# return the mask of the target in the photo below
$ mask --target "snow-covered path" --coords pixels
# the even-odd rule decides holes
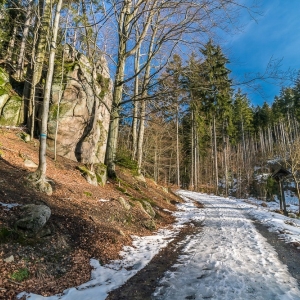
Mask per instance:
[[[271,300],[300,299],[300,293],[296,281],[289,273],[286,266],[280,262],[275,251],[257,231],[242,206],[239,206],[237,201],[223,198],[184,191],[180,191],[180,196],[198,201],[205,205],[205,218],[203,231],[188,242],[184,254],[180,258],[175,270],[167,272],[153,295],[153,299],[170,299],[174,300],[191,299],[213,299],[232,300],[239,299],[248,300],[252,299]]]

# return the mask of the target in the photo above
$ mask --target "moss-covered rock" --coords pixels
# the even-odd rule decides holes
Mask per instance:
[[[0,86],[2,87],[6,85],[7,82],[8,84],[9,80],[9,76],[6,71],[2,68],[0,68]]]
[[[5,94],[1,94],[1,90],[2,91],[0,88],[0,114],[1,116],[2,109],[10,97],[9,95],[4,93]]]
[[[156,214],[153,208],[149,202],[144,200],[143,199],[142,204],[146,212],[153,218],[154,218]]]
[[[86,166],[79,166],[76,168],[78,168],[83,176],[87,181],[90,184],[96,186],[98,185],[97,178],[94,172],[90,171]]]
[[[103,187],[106,183],[107,179],[107,166],[101,163],[97,163],[99,164],[94,164],[94,172],[96,176],[98,184]]]
[[[0,119],[0,124],[3,125],[15,126],[19,125],[19,116],[22,104],[22,100],[21,97],[15,95],[11,97],[7,101],[2,110],[1,116]]]
[[[118,201],[122,207],[126,210],[130,210],[131,207],[128,201],[126,201],[123,197],[119,197],[118,200]]]
[[[156,225],[154,220],[150,219],[143,222],[144,227],[151,231],[156,229]]]

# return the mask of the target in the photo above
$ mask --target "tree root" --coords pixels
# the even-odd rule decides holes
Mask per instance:
[[[37,171],[32,173],[27,176],[27,180],[38,190],[43,193],[48,194],[46,195],[51,196],[53,192],[52,186],[46,178],[41,177],[40,173],[41,172],[37,170]]]

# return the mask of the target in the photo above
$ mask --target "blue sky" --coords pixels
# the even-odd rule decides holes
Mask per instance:
[[[300,69],[300,0],[262,0],[259,9],[260,14],[255,14],[255,20],[251,19],[249,15],[245,14],[240,17],[244,26],[240,33],[235,32],[229,36],[223,37],[225,41],[224,50],[231,62],[228,66],[232,71],[233,77],[242,82],[245,73],[251,73],[253,78],[256,73],[264,73],[270,59],[280,61],[281,71],[286,71],[290,69],[296,72]],[[279,95],[280,87],[273,84],[269,84],[265,82],[260,82],[262,90],[258,92],[241,85],[242,90],[248,93],[249,98],[254,105],[261,104],[265,101],[271,104],[275,95]],[[291,84],[287,82],[286,85]]]

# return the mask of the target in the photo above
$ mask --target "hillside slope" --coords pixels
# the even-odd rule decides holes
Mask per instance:
[[[180,201],[177,197],[149,179],[146,184],[136,180],[129,170],[122,168],[117,168],[118,181],[111,181],[103,188],[89,185],[77,169],[78,163],[60,157],[54,162],[52,153],[48,153],[48,165],[47,174],[54,189],[53,196],[48,196],[35,191],[26,180],[26,176],[35,169],[26,167],[23,162],[28,159],[38,164],[38,140],[26,143],[19,136],[20,130],[0,129],[0,267],[2,278],[0,282],[0,299],[13,299],[18,292],[25,291],[48,295],[61,292],[68,287],[79,285],[90,278],[90,269],[89,258],[98,258],[102,264],[112,259],[116,259],[123,246],[131,244],[131,235],[148,235],[156,228],[164,227],[170,225],[174,220],[168,211],[175,211],[175,202]],[[45,204],[51,208],[52,214],[47,224],[44,233],[34,237],[25,237],[22,231],[15,229],[14,223],[22,216],[21,207],[26,204]],[[145,211],[146,203],[151,204],[155,212],[154,219]],[[130,204],[130,208],[125,208],[119,200],[120,196]],[[16,280],[16,274],[23,274],[24,279],[20,282]],[[11,254],[14,258],[13,262],[4,262]],[[19,204],[11,208],[6,205],[11,203]]]

